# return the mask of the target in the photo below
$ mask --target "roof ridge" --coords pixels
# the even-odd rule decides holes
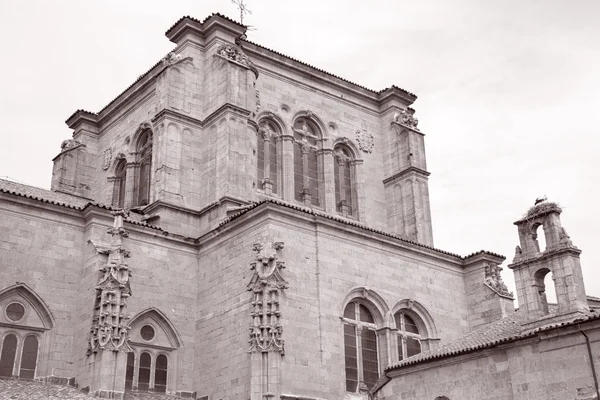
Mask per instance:
[[[276,199],[264,199],[257,202],[250,203],[248,207],[225,218],[218,224],[218,229],[246,213],[258,207],[263,204],[270,203],[298,210],[312,215],[319,216],[330,219],[366,230],[392,238],[399,240],[403,242],[425,248],[447,255],[455,257],[461,260],[465,260],[470,257],[476,254],[480,254],[484,253],[499,257],[505,258],[504,256],[488,251],[482,250],[467,256],[463,256],[431,246],[403,238],[399,235],[372,228],[362,223],[316,210],[296,204]]]

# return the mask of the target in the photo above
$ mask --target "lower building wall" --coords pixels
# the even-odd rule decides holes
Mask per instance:
[[[491,400],[587,400],[597,399],[587,346],[584,337],[575,326],[550,335],[542,335],[486,350],[433,362],[409,366],[397,371],[389,371],[388,376],[392,379],[376,394],[379,400],[432,400],[445,395],[449,400],[464,399]],[[589,337],[596,370],[600,368],[600,326],[585,329]]]

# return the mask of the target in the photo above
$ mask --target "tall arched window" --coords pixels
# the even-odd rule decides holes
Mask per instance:
[[[349,392],[358,392],[360,382],[364,382],[369,389],[373,387],[379,376],[379,368],[377,344],[376,327],[375,321],[372,314],[365,305],[355,301],[351,301],[345,308],[343,317],[344,325],[344,350],[345,356],[346,390]]]
[[[140,357],[138,373],[138,389],[141,391],[148,391],[150,386],[151,364],[151,357],[149,353],[143,352]]]
[[[258,188],[263,190],[268,194],[279,192],[278,177],[278,146],[277,142],[280,136],[280,132],[276,125],[268,121],[262,121],[259,126],[257,149],[257,184]]]
[[[399,360],[402,360],[420,353],[421,351],[421,334],[417,325],[412,317],[402,310],[401,310],[394,315],[397,329],[398,329],[398,348]]]
[[[321,148],[320,133],[317,127],[313,122],[306,118],[302,117],[297,119],[293,126],[294,134],[294,186],[295,200],[302,202],[307,205],[322,207],[321,197],[322,193],[321,177],[322,169],[321,165],[322,161],[318,151]]]
[[[354,180],[354,157],[351,151],[346,146],[338,145],[334,149],[334,155],[335,159],[334,168],[335,192],[336,208],[337,212],[345,216],[356,216],[356,211],[355,207],[356,201],[356,190]]]
[[[34,379],[37,362],[38,350],[38,338],[32,335],[26,337],[23,345],[21,361],[20,369],[19,378],[24,379]]]
[[[134,372],[135,360],[135,356],[133,352],[129,352],[127,355],[126,371],[125,388],[127,390],[131,390],[133,387]]]
[[[2,349],[0,355],[0,376],[8,377],[12,377],[13,370],[14,366],[17,347],[17,337],[13,334],[7,334],[2,343]]]
[[[118,163],[115,169],[112,204],[117,207],[124,208],[125,200],[126,186],[126,161],[122,158]]]
[[[164,354],[159,354],[156,360],[155,371],[154,387],[154,391],[164,393],[166,392],[167,381],[168,359]]]
[[[136,150],[137,156],[137,160],[139,167],[139,172],[137,182],[137,197],[136,206],[143,206],[149,204],[150,200],[150,195],[152,160],[152,132],[147,128],[140,136],[138,140]]]

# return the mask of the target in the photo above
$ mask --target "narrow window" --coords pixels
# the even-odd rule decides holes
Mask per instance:
[[[24,379],[34,379],[37,362],[38,350],[38,339],[34,336],[28,336],[25,340],[23,345],[21,363],[20,369],[19,378]]]
[[[346,307],[344,311],[344,346],[345,356],[346,390],[349,392],[357,392],[360,382],[364,382],[369,389],[373,387],[379,376],[378,350],[377,346],[376,325],[373,316],[369,310],[365,305],[355,302],[350,302]]]
[[[0,354],[0,376],[8,377],[12,377],[15,358],[17,347],[17,337],[13,334],[8,334],[4,339],[2,346],[2,350]]]
[[[133,352],[129,352],[127,355],[126,374],[125,385],[125,389],[130,391],[133,387],[134,367],[135,360],[135,357]]]
[[[278,128],[272,123],[265,121],[260,124],[257,147],[257,186],[268,194],[278,194],[278,149],[277,142],[280,136]]]
[[[165,355],[162,354],[157,357],[156,361],[155,372],[155,376],[154,391],[156,392],[165,393],[167,384],[167,377],[168,361]]]
[[[420,353],[421,351],[421,342],[420,344],[421,334],[417,325],[412,317],[401,311],[395,314],[395,320],[398,331],[398,348],[399,360],[402,360]]]
[[[335,190],[336,208],[337,212],[345,216],[353,216],[356,214],[355,207],[355,202],[356,194],[354,180],[354,158],[351,151],[345,146],[338,145],[334,149],[334,172]]]
[[[149,387],[151,372],[151,357],[149,353],[143,352],[140,357],[138,375],[138,390],[143,391],[148,391]]]
[[[150,184],[151,174],[152,152],[152,136],[151,131],[147,130],[142,133],[138,141],[137,150],[137,154],[139,166],[139,173],[137,185],[137,206],[143,206],[149,204],[150,198]]]
[[[303,203],[306,205],[321,206],[321,182],[320,177],[322,168],[321,167],[322,160],[318,150],[320,149],[320,135],[315,125],[306,118],[299,118],[294,125],[294,184],[295,200]]]
[[[117,207],[124,208],[126,188],[126,160],[120,160],[115,170],[115,174],[113,190],[113,197],[112,204]]]

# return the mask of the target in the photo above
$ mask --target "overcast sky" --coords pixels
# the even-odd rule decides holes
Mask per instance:
[[[246,22],[257,29],[249,32],[248,39],[378,91],[393,84],[419,95],[414,107],[426,140],[435,246],[464,255],[482,249],[504,254],[510,263],[518,240],[515,222],[538,197],[545,194],[563,207],[562,222],[575,244],[583,250],[581,260],[588,294],[600,296],[600,252],[596,251],[600,221],[600,139],[600,0],[412,0],[325,1],[249,0]],[[239,14],[231,0],[158,1],[88,0],[1,0],[0,5],[0,48],[4,54],[0,69],[0,176],[49,189],[53,157],[60,151],[60,143],[72,134],[63,121],[79,108],[97,112],[174,47],[163,33],[184,14],[201,19],[216,11],[239,20]],[[513,274],[506,267],[502,274],[510,289],[514,291]]]

